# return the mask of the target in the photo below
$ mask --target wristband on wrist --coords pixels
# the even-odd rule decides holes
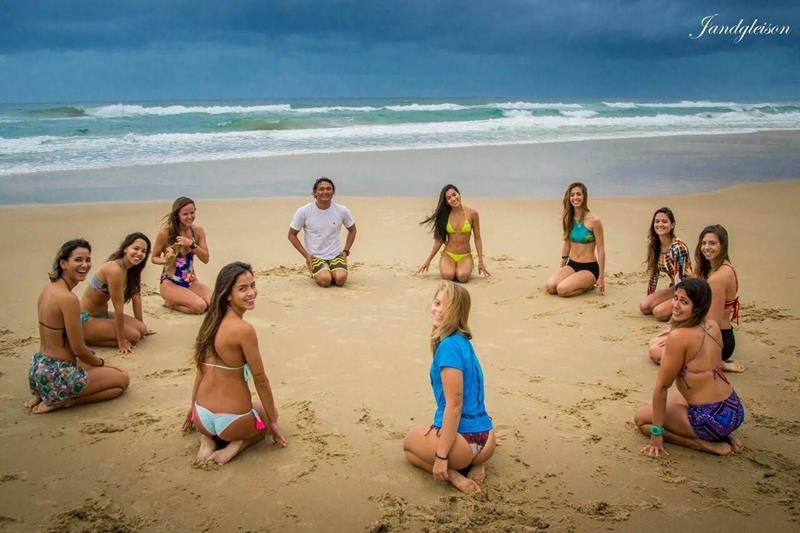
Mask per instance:
[[[447,456],[443,457],[438,454],[438,452],[436,452],[435,455],[436,458],[442,460],[448,460],[448,458]]]
[[[196,241],[192,241],[192,244],[190,245],[190,249],[195,249],[199,246],[198,245]]]
[[[657,426],[659,425],[652,424],[650,430],[651,437],[652,436],[663,436],[664,432],[664,428],[661,426]]]

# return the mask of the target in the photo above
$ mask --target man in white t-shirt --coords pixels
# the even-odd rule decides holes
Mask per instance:
[[[295,248],[305,259],[312,277],[320,287],[329,287],[332,283],[341,287],[347,279],[347,259],[356,236],[356,225],[348,208],[332,201],[335,191],[335,186],[330,178],[322,177],[315,181],[313,188],[314,201],[299,208],[293,216],[288,233],[288,239]],[[342,250],[339,236],[342,225],[348,230],[344,247]],[[300,230],[304,230],[304,243],[301,243],[298,237]]]

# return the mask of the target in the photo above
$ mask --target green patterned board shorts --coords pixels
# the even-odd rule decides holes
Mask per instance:
[[[339,269],[347,271],[347,261],[344,255],[341,254],[331,259],[327,260],[319,258],[313,258],[311,262],[311,277],[316,276],[321,270],[335,270]]]
[[[40,352],[33,355],[29,375],[29,384],[32,394],[39,396],[46,405],[52,405],[78,396],[88,383],[88,373],[74,361],[70,362],[59,359],[50,358]]]

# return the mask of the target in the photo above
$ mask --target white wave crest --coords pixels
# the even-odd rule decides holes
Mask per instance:
[[[411,103],[413,104],[397,105],[389,105],[385,107],[385,109],[402,112],[409,111],[455,111],[467,109],[473,106],[467,106],[449,103],[435,104],[421,104]]]
[[[244,106],[186,106],[182,105],[160,106],[147,106],[127,104],[115,104],[86,110],[88,115],[104,118],[116,118],[130,116],[140,116],[155,115],[168,116],[194,113],[199,114],[239,114],[273,112],[285,112],[291,110],[291,106],[286,104]]]
[[[594,111],[590,110],[582,109],[584,110],[575,110],[559,111],[563,116],[575,118],[589,118],[598,115],[598,113]]]
[[[552,109],[556,110],[567,109],[581,109],[584,107],[580,104],[574,103],[541,103],[517,101],[519,102],[492,103],[481,107],[492,107],[503,110],[523,110],[546,109]]]

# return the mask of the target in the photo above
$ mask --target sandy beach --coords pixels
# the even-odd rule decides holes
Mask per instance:
[[[305,276],[302,261],[285,237],[293,211],[310,197],[283,197],[242,200],[198,200],[198,223],[206,229],[212,261],[198,267],[198,276],[211,286],[221,266],[236,259],[252,263],[260,290],[256,310],[245,316],[256,328],[289,448],[260,443],[223,467],[193,465],[199,437],[179,429],[190,400],[193,372],[189,352],[202,318],[167,311],[157,291],[159,269],[151,264],[144,270],[144,320],[157,334],[142,341],[131,356],[100,348],[98,354],[131,373],[131,388],[118,400],[37,416],[25,411],[28,361],[38,345],[35,301],[59,244],[78,235],[91,240],[96,268],[128,232],[140,230],[153,236],[170,201],[0,207],[0,246],[8,256],[0,266],[0,357],[0,430],[5,450],[0,459],[0,529],[11,531],[592,531],[596,530],[797,531],[800,518],[800,414],[796,402],[800,387],[800,289],[795,266],[800,259],[789,232],[800,191],[798,175],[784,175],[785,181],[741,184],[708,192],[677,196],[611,196],[587,177],[591,209],[605,222],[607,292],[566,299],[545,295],[542,286],[558,262],[560,247],[560,199],[478,194],[460,182],[465,204],[479,210],[490,278],[471,280],[473,341],[486,375],[486,403],[503,444],[489,464],[485,495],[469,498],[406,463],[400,443],[408,427],[429,424],[435,408],[428,379],[429,306],[439,274],[412,275],[431,247],[431,237],[418,223],[433,209],[435,197],[403,197],[399,182],[397,195],[369,197],[341,186],[335,200],[350,207],[359,228],[346,287],[320,290]],[[747,449],[730,457],[716,457],[668,445],[669,457],[654,460],[638,454],[647,441],[632,424],[634,407],[649,402],[657,368],[645,357],[646,342],[666,326],[638,313],[638,303],[645,291],[645,233],[654,209],[668,204],[677,216],[677,234],[694,249],[700,228],[719,222],[729,230],[731,258],[739,273],[742,314],[735,356],[749,371],[730,377],[748,412],[739,434]],[[369,157],[396,173],[396,154]],[[158,181],[165,169],[154,167],[142,180]],[[298,158],[291,173],[307,172]]]

